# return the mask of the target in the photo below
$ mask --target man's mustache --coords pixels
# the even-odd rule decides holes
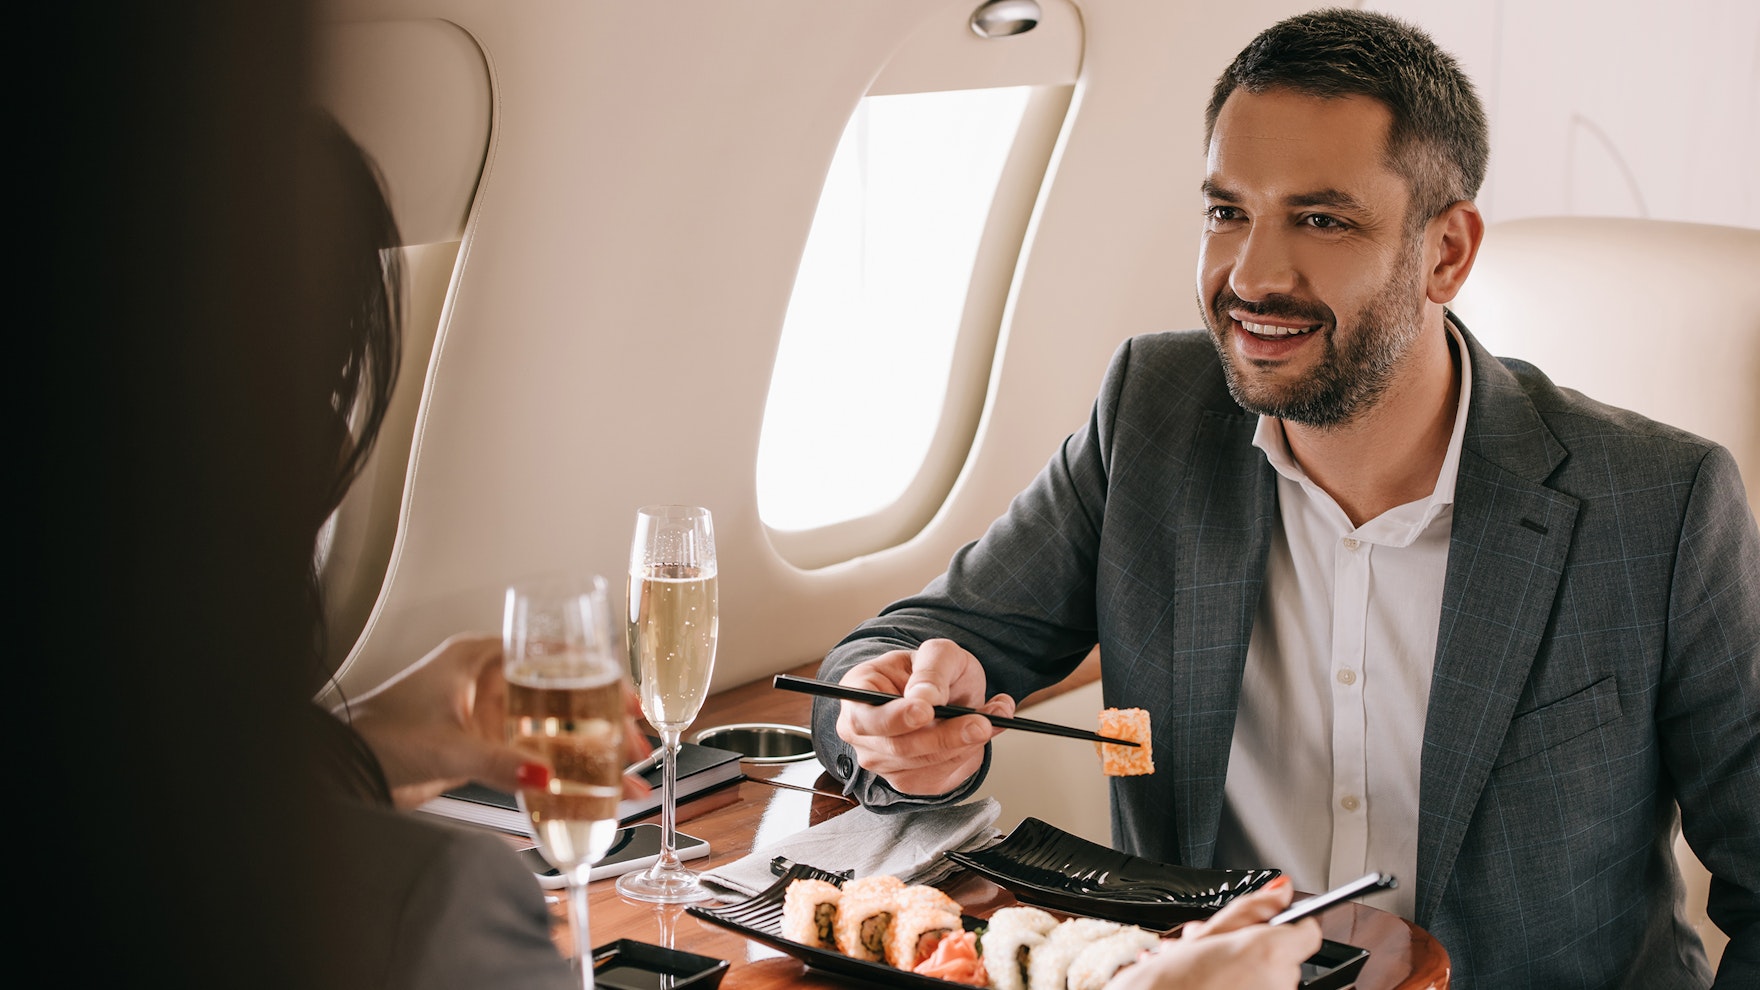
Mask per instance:
[[[1331,324],[1334,320],[1334,313],[1323,304],[1305,301],[1284,295],[1273,295],[1256,302],[1244,301],[1225,288],[1217,294],[1212,303],[1213,312],[1219,325],[1232,321],[1231,311],[1261,318],[1313,324]]]

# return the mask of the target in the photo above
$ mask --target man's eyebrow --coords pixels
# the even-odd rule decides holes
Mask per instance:
[[[1211,180],[1206,179],[1202,184],[1201,189],[1203,196],[1209,199],[1238,202],[1240,197],[1235,193]]]
[[[1286,201],[1290,206],[1303,207],[1319,206],[1336,208],[1356,212],[1368,212],[1368,208],[1360,200],[1348,193],[1337,189],[1328,188],[1287,197]]]
[[[1349,193],[1335,188],[1326,188],[1293,195],[1285,198],[1284,203],[1290,207],[1326,207],[1346,211],[1362,213],[1370,212],[1365,203]],[[1241,201],[1241,194],[1212,180],[1205,180],[1200,187],[1205,198],[1218,201],[1236,203]]]

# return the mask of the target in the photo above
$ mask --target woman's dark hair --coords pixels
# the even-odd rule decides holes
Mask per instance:
[[[324,515],[334,510],[364,465],[386,416],[399,365],[401,342],[401,241],[378,168],[335,119],[319,110],[312,113],[309,181],[323,222],[308,229],[315,241],[306,257],[321,268],[306,282],[313,294],[312,332],[324,340],[319,352],[328,363],[331,389],[325,398],[337,418],[339,448]]]
[[[1475,198],[1484,179],[1490,149],[1485,113],[1470,81],[1455,60],[1421,30],[1395,18],[1371,12],[1333,8],[1293,16],[1265,30],[1243,49],[1216,82],[1206,113],[1205,139],[1207,145],[1225,101],[1237,88],[1256,94],[1279,88],[1318,97],[1368,96],[1387,106],[1393,115],[1385,153],[1389,167],[1406,179],[1411,196],[1409,224],[1419,227],[1452,203]]]
[[[313,110],[306,125],[302,151],[301,260],[309,270],[303,274],[302,323],[311,337],[305,401],[321,404],[308,412],[315,422],[326,423],[321,447],[307,462],[322,465],[310,491],[312,543],[364,467],[387,414],[400,363],[402,275],[399,232],[378,169],[368,155],[330,114]],[[314,617],[311,684],[314,688],[330,676],[337,658],[327,657],[318,559],[314,552],[307,588]]]

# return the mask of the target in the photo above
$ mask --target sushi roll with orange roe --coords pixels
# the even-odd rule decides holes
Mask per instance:
[[[836,885],[822,880],[804,878],[792,881],[785,892],[782,925],[782,936],[790,940],[818,948],[837,949],[835,929],[842,892]]]
[[[898,911],[897,892],[903,885],[893,877],[846,881],[841,895],[834,929],[837,947],[844,955],[867,961],[880,962],[885,961],[888,934]],[[891,880],[890,884],[866,881]]]

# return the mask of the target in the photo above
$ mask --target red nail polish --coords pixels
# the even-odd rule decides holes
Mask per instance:
[[[547,785],[551,776],[549,768],[543,764],[528,762],[520,765],[516,772],[516,777],[520,785],[527,788],[541,788]]]
[[[1264,889],[1270,890],[1275,889],[1279,889],[1289,885],[1290,881],[1288,874],[1283,874],[1273,879],[1266,884]]]

